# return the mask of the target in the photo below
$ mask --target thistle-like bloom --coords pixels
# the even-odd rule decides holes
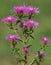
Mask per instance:
[[[39,59],[43,58],[47,55],[42,51],[39,51],[38,53]]]
[[[23,49],[23,51],[25,54],[28,53],[29,50],[28,47],[24,46]]]
[[[15,41],[20,39],[21,38],[17,35],[8,35],[7,37],[6,35],[6,40],[12,41],[11,42],[11,44],[14,49],[16,44],[18,43]]]
[[[44,45],[45,43],[45,45],[49,43],[51,41],[46,37],[42,37],[42,41]]]
[[[34,8],[34,12],[35,14],[39,14],[40,10],[39,12],[39,8]]]
[[[9,16],[7,17],[2,19],[2,22],[7,22],[11,24],[12,22],[17,21],[17,18],[13,16]]]
[[[21,38],[17,35],[8,35],[7,37],[6,35],[6,40],[19,40]]]
[[[26,12],[30,15],[34,12],[34,8],[29,6],[30,7],[26,7]]]
[[[28,13],[30,15],[34,13],[37,14],[39,13],[39,8],[37,8],[29,6],[15,6],[13,9],[13,11],[20,15],[21,14]]]
[[[24,27],[28,27],[29,25],[30,28],[39,26],[39,23],[35,21],[31,20],[28,20],[24,22],[23,25]]]
[[[26,8],[26,12],[30,15],[34,13],[37,14],[39,13],[39,9],[34,7],[29,6],[27,7]]]
[[[13,11],[17,13],[18,15],[26,13],[25,12],[25,6],[15,6],[13,9]]]

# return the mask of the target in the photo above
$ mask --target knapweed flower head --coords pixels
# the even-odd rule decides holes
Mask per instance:
[[[23,22],[23,26],[26,27],[30,27],[30,28],[39,26],[39,23],[35,21],[31,20],[26,20],[28,21]]]
[[[26,55],[27,54],[29,50],[30,49],[26,46],[23,47],[23,51]]]
[[[46,53],[42,51],[40,51],[39,50],[38,55],[40,59],[45,57],[46,55]]]
[[[7,17],[2,19],[2,22],[7,22],[11,24],[12,22],[17,21],[17,18],[13,16],[9,16]]]
[[[40,11],[39,8],[34,8],[34,12],[35,14],[39,14]]]
[[[50,42],[49,38],[45,37],[42,37],[42,41],[44,45],[45,43],[45,45],[49,43]]]
[[[30,15],[32,15],[34,12],[34,14],[38,14],[39,13],[39,9],[34,7],[28,6],[26,8],[26,12]]]
[[[25,6],[15,6],[13,9],[13,11],[17,13],[18,15],[26,13],[25,12]]]
[[[37,14],[39,13],[39,8],[28,6],[15,6],[13,9],[13,11],[20,15],[20,14],[24,14],[25,13],[30,15],[34,13]]]
[[[7,37],[6,35],[6,40],[10,40],[8,41],[13,40],[19,40],[21,38],[17,35],[8,35]]]
[[[30,14],[29,15],[33,14],[34,10],[34,8],[29,6],[27,7],[26,8],[26,13]]]

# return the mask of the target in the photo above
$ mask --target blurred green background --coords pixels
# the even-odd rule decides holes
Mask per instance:
[[[8,28],[7,28],[6,24],[2,23],[1,19],[4,17],[8,16],[9,15],[13,13],[11,11],[14,6],[21,5],[25,5],[23,4],[30,6],[38,7],[40,9],[40,13],[37,17],[36,15],[34,19],[40,23],[40,24],[39,28],[36,29],[34,33],[35,38],[34,42],[32,39],[31,44],[32,42],[33,46],[31,49],[32,50],[33,49],[33,51],[36,51],[36,48],[38,50],[41,44],[41,40],[40,42],[42,36],[45,36],[50,38],[51,40],[51,0],[0,0],[0,60],[2,59],[3,59],[3,55],[4,56],[8,57],[10,57],[10,55],[11,51],[9,46],[9,42],[5,40],[5,36],[9,34]],[[51,44],[49,44],[49,46],[46,51],[47,55],[45,59],[46,59],[44,63],[44,65],[51,65]],[[10,61],[6,61],[2,60],[3,61],[0,61],[0,64],[1,65],[16,65]],[[6,58],[4,57],[4,58],[4,59]],[[20,45],[20,47],[21,47],[21,46]],[[1,56],[2,56],[2,57],[1,57]]]

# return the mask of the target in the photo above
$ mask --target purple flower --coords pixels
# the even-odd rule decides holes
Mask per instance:
[[[26,8],[26,12],[30,15],[34,13],[37,14],[39,13],[39,9],[34,7],[29,6],[27,7]]]
[[[18,15],[26,13],[25,12],[25,6],[15,6],[13,9],[13,11],[17,13]]]
[[[26,12],[31,15],[34,11],[34,8],[29,6],[30,7],[26,7]]]
[[[3,22],[7,22],[11,24],[12,22],[17,21],[17,18],[13,16],[9,16],[7,17],[2,19]]]
[[[23,51],[25,54],[28,53],[29,50],[27,46],[24,46],[23,49]]]
[[[23,22],[23,26],[26,27],[28,27],[29,25],[30,28],[39,26],[39,23],[35,21],[31,20],[26,20],[28,21]]]
[[[7,37],[6,35],[6,40],[19,40],[21,38],[17,35],[8,35]]]
[[[40,51],[38,54],[39,58],[44,58],[46,55],[44,52]]]
[[[40,10],[39,12],[39,8],[34,8],[34,12],[35,14],[39,14]]]
[[[15,6],[13,9],[13,11],[20,15],[21,14],[28,13],[30,15],[33,13],[38,14],[39,13],[39,9],[34,7],[28,6]]]
[[[42,41],[44,45],[45,43],[45,45],[49,43],[51,41],[46,37],[42,37]]]

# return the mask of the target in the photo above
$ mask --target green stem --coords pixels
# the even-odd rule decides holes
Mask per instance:
[[[29,65],[33,65],[35,63],[35,59],[33,59]]]
[[[40,62],[37,61],[37,59],[35,60],[37,65],[40,65]]]

